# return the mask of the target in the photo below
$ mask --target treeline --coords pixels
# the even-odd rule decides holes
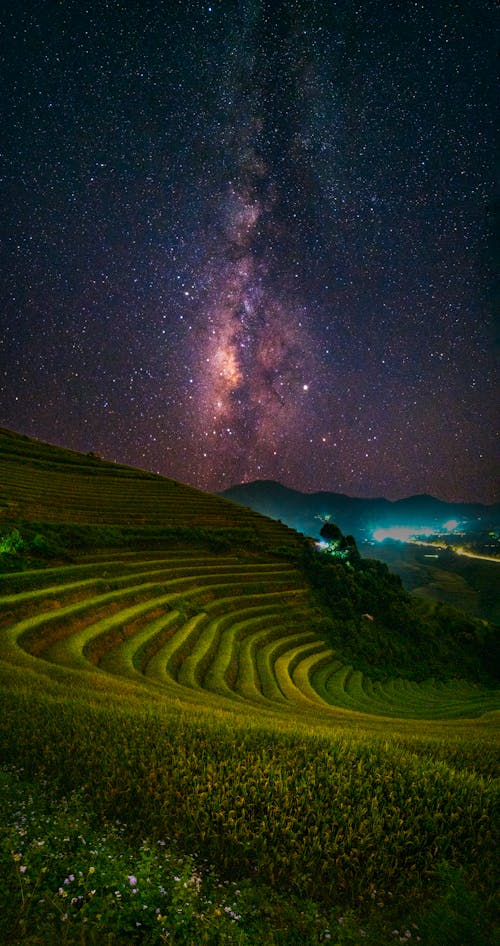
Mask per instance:
[[[49,561],[70,561],[79,552],[100,549],[156,550],[183,545],[199,546],[212,551],[229,551],[235,548],[244,548],[259,551],[265,548],[265,544],[256,531],[248,527],[236,528],[232,527],[215,529],[193,526],[123,526],[19,521],[9,523],[9,529],[0,535],[0,571],[19,571],[44,565]]]

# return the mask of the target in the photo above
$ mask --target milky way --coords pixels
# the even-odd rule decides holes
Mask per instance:
[[[273,272],[272,259],[273,236],[266,246],[266,230],[275,218],[277,197],[270,190],[270,169],[255,145],[263,133],[263,122],[253,121],[251,129],[241,128],[237,119],[233,131],[240,136],[235,150],[238,157],[234,178],[226,184],[220,216],[222,229],[218,252],[210,259],[207,280],[210,289],[196,348],[199,357],[195,368],[198,411],[196,418],[197,429],[205,445],[204,456],[211,459],[211,473],[217,477],[235,475],[253,466],[256,472],[273,467],[273,458],[285,459],[300,424],[314,425],[310,402],[311,380],[321,373],[317,342],[306,324],[307,314]]]
[[[25,3],[0,12],[4,48],[0,316],[0,424],[40,438],[140,466],[213,491],[254,478],[271,478],[303,490],[336,490],[354,495],[398,497],[426,491],[447,499],[496,499],[498,377],[495,367],[493,312],[497,12],[489,2],[400,4],[259,0],[125,4],[109,0],[85,5]]]

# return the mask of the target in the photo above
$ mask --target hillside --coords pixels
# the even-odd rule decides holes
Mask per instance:
[[[220,531],[250,529],[252,541],[260,541],[268,545],[296,544],[298,539],[294,531],[267,518],[222,499],[152,473],[105,461],[92,454],[86,455],[37,441],[0,427],[0,522],[6,523],[16,520],[117,526],[125,528],[146,526],[150,528],[195,528]]]
[[[196,571],[201,550],[229,554],[222,572],[221,590],[227,592],[231,579],[242,578],[231,590],[247,597],[255,592],[248,581],[259,581],[263,594],[274,593],[280,571],[286,578],[285,588],[302,604],[300,610],[283,596],[268,621],[283,623],[282,604],[287,600],[287,625],[307,624],[312,634],[312,653],[320,652],[320,663],[328,663],[324,644],[335,649],[334,667],[345,659],[377,678],[401,674],[421,681],[427,676],[448,677],[450,660],[457,675],[490,684],[488,644],[482,627],[455,617],[451,610],[437,620],[422,605],[412,602],[385,568],[358,556],[353,561],[324,564],[304,537],[277,521],[169,479],[34,441],[8,431],[0,431],[0,520],[5,535],[0,546],[4,573],[58,559],[76,561],[82,552],[94,553],[108,548],[138,551],[163,553],[164,569],[157,571],[152,567],[146,598],[150,612],[153,607],[150,590],[161,590],[160,578],[167,573],[170,560],[176,566],[174,551],[184,548],[189,555],[182,572],[187,587],[194,582],[196,602],[209,593],[205,587],[214,583],[220,569],[212,565],[212,573],[202,584]],[[322,686],[314,699],[331,702]],[[87,575],[81,564],[77,566],[78,577]],[[189,602],[189,610],[196,614],[197,605]],[[371,622],[362,619],[366,611],[371,614]],[[33,576],[32,585],[39,583],[40,576]],[[149,577],[143,561],[143,578]],[[204,556],[200,574],[206,571]],[[385,709],[393,716],[393,705]]]
[[[419,918],[425,904],[447,892],[443,861],[489,930],[496,844],[491,828],[498,754],[498,691],[482,683],[478,657],[488,635],[483,625],[461,624],[454,654],[463,679],[422,673],[424,658],[442,666],[426,611],[416,624],[399,582],[380,564],[317,557],[303,536],[250,510],[159,476],[54,447],[4,430],[0,432],[0,779],[3,785],[1,868],[5,878],[0,933],[7,942],[99,942],[104,929],[110,942],[173,942],[217,944],[354,943],[361,928],[370,930],[371,944],[387,946],[395,924]],[[21,833],[9,826],[23,796],[37,799],[44,817],[25,816]],[[443,646],[453,648],[454,616],[440,615]],[[91,850],[113,852],[89,862],[84,832],[96,837]],[[78,884],[80,893],[60,908],[66,884]],[[388,673],[388,640],[392,662],[416,673]],[[74,868],[77,855],[89,879],[87,889]],[[169,878],[153,888],[153,866]],[[123,864],[121,877],[111,872],[110,863]],[[166,856],[151,853],[160,838]],[[139,880],[136,900],[127,877]],[[45,941],[36,938],[41,923],[47,930]],[[184,893],[174,892],[181,873]],[[373,904],[367,891],[382,891]],[[63,917],[72,924],[66,940]]]

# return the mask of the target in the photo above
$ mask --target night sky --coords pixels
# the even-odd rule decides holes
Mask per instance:
[[[274,479],[304,491],[327,490],[393,499],[424,491],[448,500],[494,501],[499,388],[494,359],[494,189],[498,20],[495,2],[280,0],[167,0],[21,3],[1,5],[0,28],[2,89],[1,120],[0,425],[58,444],[149,469],[213,492],[252,479]]]

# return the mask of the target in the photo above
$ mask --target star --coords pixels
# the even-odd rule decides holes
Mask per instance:
[[[459,12],[437,5],[411,4],[402,20],[385,10],[339,8],[333,17],[327,4],[207,4],[196,19],[182,3],[169,10],[146,0],[137,16],[121,5],[89,6],[83,18],[63,3],[50,12],[36,3],[2,18],[5,53],[1,238],[0,424],[49,441],[151,469],[208,490],[259,476],[307,491],[335,488],[352,495],[399,497],[428,491],[447,499],[496,500],[498,363],[493,343],[496,181],[494,40],[496,20],[486,0],[463,0]]]

